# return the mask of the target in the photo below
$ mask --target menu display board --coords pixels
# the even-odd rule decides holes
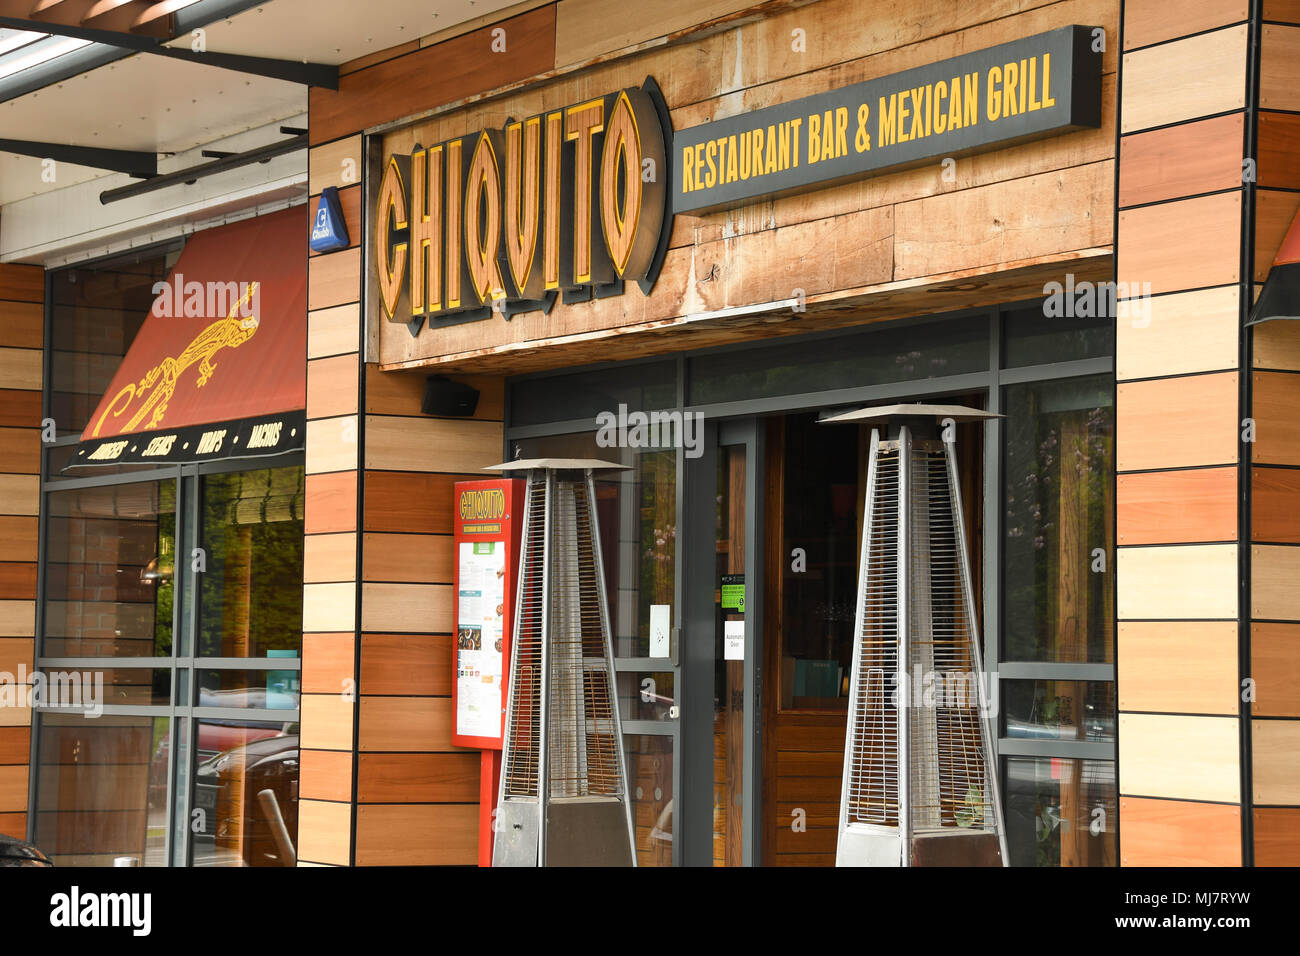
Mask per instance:
[[[522,518],[524,481],[517,479],[494,479],[454,484],[455,590],[453,661],[453,745],[502,750],[508,674],[510,630],[513,620],[519,540]]]

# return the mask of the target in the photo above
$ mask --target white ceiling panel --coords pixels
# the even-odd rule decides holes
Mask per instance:
[[[206,42],[209,50],[337,65],[518,4],[519,0],[270,0],[266,3],[207,27]],[[183,36],[173,44],[190,44],[190,38]]]

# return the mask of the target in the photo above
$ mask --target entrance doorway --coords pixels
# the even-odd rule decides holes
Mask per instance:
[[[834,865],[870,427],[818,425],[816,411],[724,422],[708,430],[706,452],[687,472],[686,614],[683,647],[683,862],[689,865]],[[963,501],[982,501],[983,428],[974,424],[958,426],[956,440]],[[966,509],[975,593],[981,593],[982,508]],[[948,396],[943,401],[983,407],[982,395]]]

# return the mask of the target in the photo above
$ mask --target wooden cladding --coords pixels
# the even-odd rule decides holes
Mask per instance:
[[[1147,302],[1147,313],[1142,320],[1121,320],[1116,323],[1117,339],[1116,376],[1119,381],[1235,369],[1238,364],[1238,339],[1240,328],[1239,288],[1234,285],[1152,297]]]
[[[1238,804],[1240,798],[1239,746],[1238,723],[1236,718],[1121,713],[1119,720],[1119,775],[1125,796],[1147,796]]]
[[[555,66],[555,6],[549,5],[484,28],[341,77],[337,92],[314,87],[309,92],[310,136],[313,145],[353,135],[360,130],[472,96],[476,93],[550,71]],[[505,29],[506,51],[493,51],[493,29]]]
[[[1119,213],[1117,280],[1130,283],[1150,283],[1150,291],[1155,294],[1236,283],[1240,276],[1241,218],[1241,195],[1239,191],[1126,210]]]
[[[1122,866],[1139,867],[1169,866],[1182,867],[1218,866],[1231,867],[1241,866],[1241,808],[1236,806],[1175,800],[1125,797],[1120,800],[1119,809],[1122,825],[1120,833],[1120,861]]]
[[[1236,622],[1174,621],[1121,621],[1118,626],[1117,649],[1118,707],[1122,711],[1235,715],[1238,709],[1237,655],[1238,647]]]
[[[1123,59],[1122,131],[1126,133],[1245,108],[1247,26],[1243,24],[1126,54]]]
[[[1244,114],[1235,113],[1213,118],[1150,131],[1123,137],[1120,148],[1119,206],[1124,207],[1183,198],[1189,196],[1241,187]]]
[[[37,585],[39,477],[41,462],[41,406],[43,370],[45,270],[27,265],[0,265],[0,671],[10,674],[33,671]],[[25,706],[0,707],[0,832],[26,839],[31,710]]]
[[[1237,469],[1229,467],[1120,475],[1117,479],[1117,499],[1118,545],[1194,542],[1235,541],[1237,534],[1236,493]]]
[[[1160,0],[1126,0],[1124,8],[1124,50],[1131,50],[1211,30],[1220,27],[1245,21],[1249,14],[1249,0],[1182,0],[1175,15],[1171,15],[1169,4]]]
[[[1262,29],[1260,57],[1260,76],[1259,105],[1261,109],[1300,111],[1300,26],[1288,26],[1265,24]]]
[[[1253,459],[1257,464],[1300,465],[1300,416],[1295,415],[1300,398],[1300,375],[1275,372],[1255,372],[1253,378],[1253,401],[1252,416],[1255,421],[1256,431]]]
[[[1121,548],[1117,551],[1117,609],[1120,620],[1236,619],[1237,613],[1237,544],[1230,544]]]
[[[1254,622],[1251,627],[1251,675],[1255,681],[1255,697],[1251,711],[1254,716],[1300,718],[1300,623],[1282,623]]]
[[[1116,466],[1120,472],[1204,465],[1230,464],[1237,462],[1240,427],[1237,414],[1238,401],[1236,372],[1136,382],[1117,385],[1117,408]]]

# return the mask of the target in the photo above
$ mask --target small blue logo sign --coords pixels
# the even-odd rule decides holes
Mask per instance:
[[[309,247],[314,251],[320,253],[330,252],[347,247],[350,242],[349,236],[339,200],[337,187],[325,187],[320,197],[314,218]]]

